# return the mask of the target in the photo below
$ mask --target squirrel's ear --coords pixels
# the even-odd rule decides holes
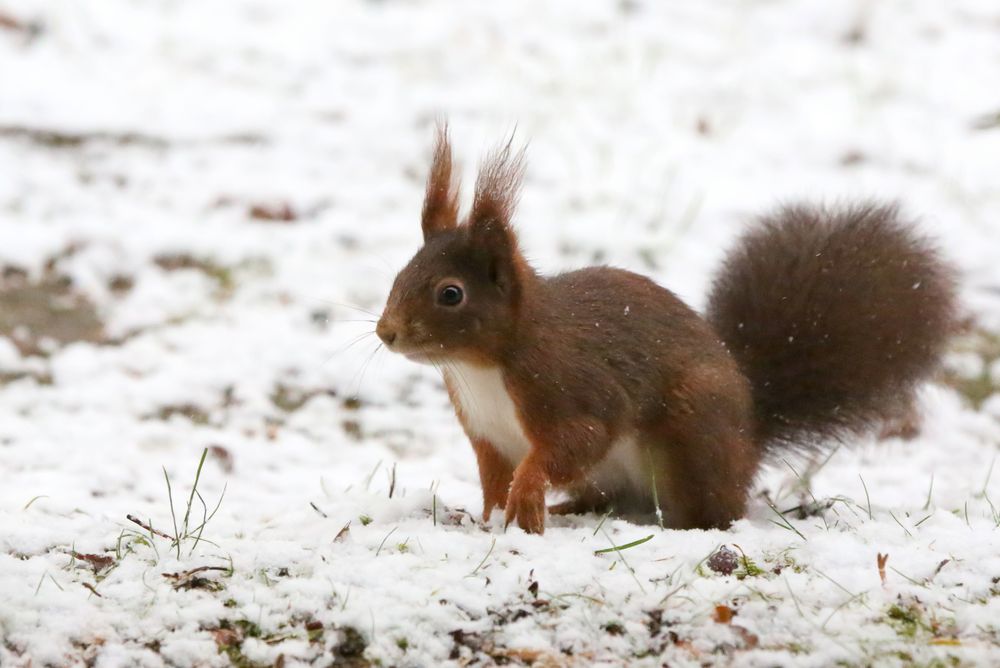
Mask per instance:
[[[446,124],[438,127],[436,143],[433,160],[427,184],[421,219],[423,235],[425,241],[438,233],[454,229],[457,225],[459,191],[458,184],[452,180],[452,159]]]
[[[490,261],[490,279],[503,290],[514,295],[519,288],[518,282],[519,268],[523,262],[518,249],[518,241],[511,221],[517,202],[524,169],[524,149],[513,154],[510,141],[489,156],[481,166],[476,183],[473,205],[468,220],[470,239],[474,245],[487,251]]]

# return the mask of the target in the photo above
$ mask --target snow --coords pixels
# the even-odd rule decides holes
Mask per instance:
[[[922,431],[914,440],[865,438],[839,448],[825,465],[781,461],[763,473],[749,515],[727,531],[672,531],[596,516],[553,518],[544,537],[503,530],[498,513],[482,527],[476,466],[435,371],[375,350],[367,311],[378,313],[395,273],[420,243],[418,215],[436,117],[448,117],[466,184],[483,152],[516,129],[515,141],[530,143],[528,173],[517,221],[526,251],[544,272],[604,261],[648,274],[699,308],[716,262],[747,219],[777,202],[799,199],[897,198],[961,267],[965,304],[986,331],[1000,332],[1000,128],[987,122],[1000,111],[1000,9],[991,0],[851,2],[590,3],[296,2],[242,0],[229,3],[7,0],[0,12],[41,30],[0,29],[0,263],[43,281],[48,263],[96,308],[109,344],[50,342],[50,356],[23,355],[11,339],[0,338],[0,665],[174,666],[352,661],[416,667],[503,660],[542,665],[870,665],[1000,662],[1000,465],[1000,392],[974,405],[948,386],[930,385],[921,396]],[[169,476],[177,522],[181,524],[203,448],[211,448],[197,487],[210,511],[226,490],[200,541],[184,539],[179,553],[125,516],[174,534],[164,472]],[[948,363],[957,378],[1000,377],[1000,363],[979,351],[957,350]],[[762,572],[721,575],[704,564],[720,544],[745,554]],[[834,505],[810,517],[780,519],[763,498],[765,490],[781,511],[817,499]],[[290,222],[252,219],[250,207],[286,204],[299,216]],[[594,553],[651,535],[651,540],[620,552]],[[111,556],[113,567],[97,568],[84,555]],[[195,496],[190,527],[202,523],[202,505]],[[731,622],[717,621],[716,605],[736,611]],[[112,290],[115,277],[129,277],[131,289]],[[882,583],[876,555],[889,554]]]

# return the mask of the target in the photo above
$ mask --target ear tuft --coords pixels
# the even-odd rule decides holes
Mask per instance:
[[[514,152],[512,148],[513,137],[506,144],[493,151],[482,164],[477,178],[473,204],[467,221],[471,242],[489,256],[488,277],[516,305],[520,300],[522,284],[530,270],[519,251],[517,237],[511,222],[517,203],[524,170],[524,149]]]
[[[525,148],[516,152],[512,150],[513,136],[506,144],[494,150],[481,165],[476,183],[473,205],[468,221],[473,227],[497,223],[508,228],[518,201],[521,183],[523,179]]]
[[[433,160],[427,184],[421,219],[424,241],[439,233],[453,229],[457,226],[458,218],[459,186],[452,178],[452,158],[446,123],[438,126]]]

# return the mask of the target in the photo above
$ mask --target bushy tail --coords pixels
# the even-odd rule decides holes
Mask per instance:
[[[935,247],[899,218],[897,207],[866,203],[835,210],[791,205],[761,219],[728,256],[712,287],[707,317],[752,382],[760,438],[767,448],[782,444],[809,447],[824,439],[856,433],[892,416],[910,400],[914,386],[929,375],[937,365],[956,313],[955,279]]]

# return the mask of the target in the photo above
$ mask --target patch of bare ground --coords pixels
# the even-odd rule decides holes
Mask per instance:
[[[74,288],[72,280],[54,271],[47,271],[39,278],[30,277],[27,271],[19,267],[9,265],[0,269],[0,335],[8,337],[23,355],[48,355],[55,348],[75,342],[105,343],[106,339],[104,326],[94,305],[84,294]]]

